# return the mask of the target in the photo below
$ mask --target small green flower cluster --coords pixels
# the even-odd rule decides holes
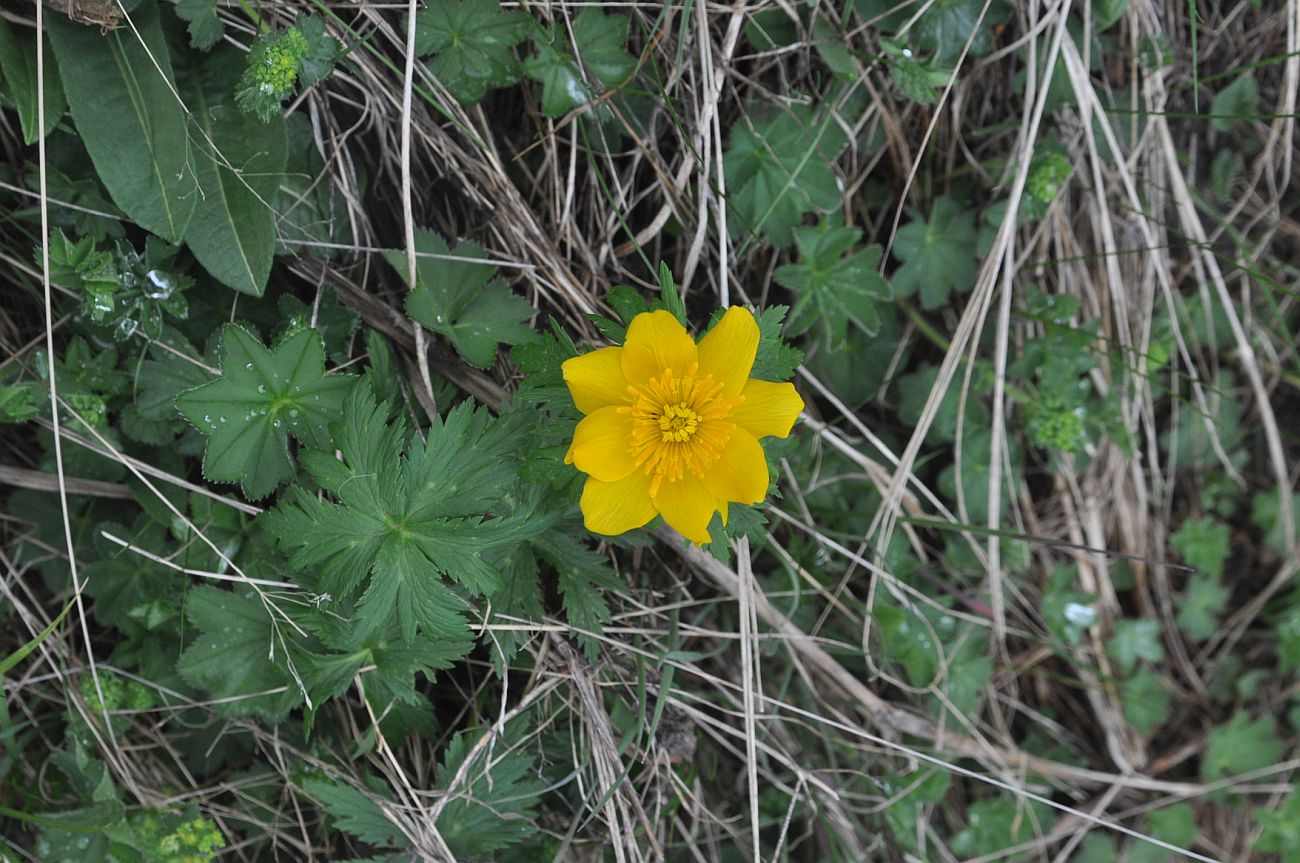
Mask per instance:
[[[242,110],[255,114],[264,121],[269,120],[280,108],[282,102],[293,94],[298,83],[300,71],[310,52],[310,45],[302,33],[295,27],[272,34],[263,35],[255,42],[250,52],[249,61],[236,96],[236,101]]]
[[[150,690],[138,682],[110,673],[100,673],[98,679],[99,685],[97,691],[94,679],[88,674],[83,676],[79,684],[79,691],[86,704],[91,720],[102,726],[102,715],[106,710],[110,715],[110,723],[115,736],[123,733],[130,724],[131,718],[126,714],[112,715],[115,711],[124,710],[131,711],[146,710],[154,705],[154,698]],[[88,746],[93,746],[93,737],[79,714],[72,713],[68,732]],[[100,692],[104,698],[101,703]]]

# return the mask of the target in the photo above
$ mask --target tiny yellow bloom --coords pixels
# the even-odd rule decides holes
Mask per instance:
[[[645,525],[658,514],[687,539],[700,544],[710,541],[707,526],[716,510],[726,522],[728,502],[754,504],[765,498],[769,483],[767,464],[758,437],[788,435],[804,404],[793,385],[749,378],[761,333],[751,312],[733,306],[697,345],[672,314],[663,310],[639,314],[631,321],[622,347],[605,347],[566,361],[561,369],[574,401],[585,417],[578,425],[565,460],[588,475],[580,503],[588,531],[613,536]]]

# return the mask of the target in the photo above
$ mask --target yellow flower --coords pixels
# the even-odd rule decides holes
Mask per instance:
[[[624,346],[602,348],[566,361],[562,367],[565,381],[584,419],[578,424],[565,460],[588,475],[580,503],[588,531],[613,536],[645,525],[658,514],[687,539],[700,544],[710,541],[707,526],[716,510],[726,522],[728,502],[755,504],[765,497],[769,483],[767,464],[758,437],[786,437],[804,405],[793,385],[749,378],[761,333],[751,312],[733,306],[697,345],[672,314],[661,310],[637,315],[629,325]]]

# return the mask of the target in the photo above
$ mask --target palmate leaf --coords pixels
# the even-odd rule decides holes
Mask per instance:
[[[148,3],[132,12],[132,25],[102,34],[98,28],[75,23],[60,15],[50,15],[46,24],[57,57],[64,90],[77,128],[99,176],[115,203],[136,223],[174,244],[182,239],[197,202],[194,162],[187,133],[185,110],[173,92],[171,60],[156,4]]]
[[[465,639],[462,599],[437,575],[446,575],[473,595],[495,591],[500,579],[490,554],[527,538],[536,529],[526,518],[484,518],[515,482],[515,435],[507,425],[467,402],[434,423],[424,441],[408,439],[402,420],[387,424],[388,405],[377,403],[368,386],[361,384],[348,396],[333,444],[342,454],[341,462],[328,451],[305,452],[302,459],[317,483],[338,501],[323,500],[299,488],[288,501],[263,517],[268,528],[290,554],[293,567],[318,571],[320,588],[341,599],[359,595],[352,637],[359,644],[396,617],[402,641],[412,643],[418,629],[434,639]]]
[[[779,267],[772,277],[795,292],[796,298],[786,329],[791,336],[805,332],[817,323],[827,350],[843,349],[850,324],[870,337],[880,329],[880,317],[875,300],[887,300],[890,296],[889,284],[876,272],[882,251],[877,244],[846,255],[862,236],[859,229],[835,224],[833,220],[826,220],[816,227],[794,228],[795,240],[800,252],[800,262]]]
[[[443,0],[427,6],[416,13],[416,53],[421,56],[435,55],[427,62],[430,70],[463,105],[473,105],[482,99],[488,87],[511,85],[519,79],[520,64],[511,49],[526,38],[532,23],[528,15],[519,10],[503,12],[497,0]]]
[[[561,24],[544,32],[543,37],[535,40],[537,54],[525,60],[524,70],[527,75],[543,84],[542,111],[548,116],[557,117],[586,104],[602,91],[620,85],[636,69],[636,59],[625,50],[629,28],[628,18],[618,15],[607,15],[593,7],[585,7],[572,21],[572,35],[581,63],[571,54],[568,30]]]
[[[925,309],[934,309],[946,302],[952,292],[965,293],[974,285],[977,270],[974,262],[977,237],[973,213],[960,207],[953,199],[943,196],[936,200],[928,220],[918,217],[897,231],[893,248],[894,255],[906,262],[893,275],[893,287],[899,296],[908,296],[919,291],[922,305]]]
[[[544,783],[537,778],[533,755],[515,748],[524,731],[520,719],[506,725],[496,746],[474,750],[472,743],[486,731],[479,729],[459,733],[446,748],[436,776],[440,783],[449,783],[469,757],[477,759],[469,767],[464,782],[442,789],[452,796],[437,821],[437,828],[457,859],[490,859],[492,853],[528,838],[537,829],[532,822]]]
[[[176,15],[186,21],[189,34],[191,47],[206,51],[221,40],[225,30],[224,22],[219,17],[217,0],[180,0],[176,5]]]
[[[829,116],[816,117],[808,106],[796,105],[789,110],[750,120],[742,118],[732,126],[730,147],[723,159],[729,212],[728,231],[734,237],[746,232],[763,233],[779,246],[789,245],[803,212],[834,212],[841,206],[841,194],[832,166],[835,158],[847,142],[845,135]]]
[[[250,590],[234,592],[206,586],[190,590],[185,603],[186,617],[201,633],[181,656],[177,669],[187,681],[223,699],[235,699],[218,704],[215,709],[222,716],[257,715],[271,722],[277,722],[302,701],[301,692],[287,670],[270,657],[282,657],[284,645],[276,639],[269,612]]]
[[[324,351],[320,334],[311,328],[293,331],[268,350],[257,337],[239,325],[231,324],[222,331],[222,377],[177,395],[176,406],[183,416],[208,439],[203,462],[204,475],[211,481],[239,483],[249,499],[263,498],[294,473],[287,442],[290,435],[311,447],[329,446],[328,423],[338,417],[343,398],[356,379],[350,376],[324,374]]]
[[[533,313],[532,305],[513,294],[502,279],[494,278],[496,267],[490,264],[448,259],[448,257],[480,259],[487,257],[487,251],[473,242],[462,242],[453,249],[434,231],[422,230],[416,233],[417,269],[417,284],[407,297],[406,307],[409,317],[427,328],[446,337],[465,360],[483,369],[494,363],[499,343],[520,344],[534,339],[533,331],[524,323]],[[389,250],[384,255],[405,281],[409,273],[405,251]]]

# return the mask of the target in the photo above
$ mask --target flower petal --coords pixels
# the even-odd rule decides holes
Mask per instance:
[[[769,483],[767,463],[761,446],[752,434],[741,428],[736,428],[727,442],[718,460],[707,467],[701,479],[710,496],[744,504],[758,503],[766,496]]]
[[[600,409],[590,414],[578,423],[566,459],[582,471],[601,481],[612,482],[623,479],[635,469],[635,462],[632,450],[633,422],[631,415],[618,407],[611,406]]]
[[[726,311],[722,318],[700,342],[698,348],[701,373],[710,375],[724,385],[723,396],[731,397],[741,393],[754,362],[760,337],[760,330],[751,312],[743,307],[733,306]]]
[[[775,383],[751,378],[746,383],[742,392],[745,400],[735,408],[727,418],[757,437],[773,436],[784,438],[788,435],[795,421],[805,405],[792,383]]]
[[[635,471],[617,482],[604,482],[590,476],[585,483],[580,502],[586,528],[593,533],[614,536],[643,526],[653,519],[658,512],[649,495],[650,478],[640,471]]]
[[[699,479],[689,473],[676,482],[662,482],[653,501],[666,523],[687,539],[697,544],[704,544],[710,541],[708,525],[720,503],[714,495],[708,492]]]
[[[697,347],[691,337],[672,314],[662,310],[635,315],[629,326],[623,348],[622,370],[628,382],[637,385],[661,374],[664,369],[671,368],[675,377],[682,378],[698,359]]]
[[[562,365],[562,373],[577,407],[586,415],[604,407],[628,403],[628,398],[621,360],[623,349],[619,347],[606,347],[566,360]]]

